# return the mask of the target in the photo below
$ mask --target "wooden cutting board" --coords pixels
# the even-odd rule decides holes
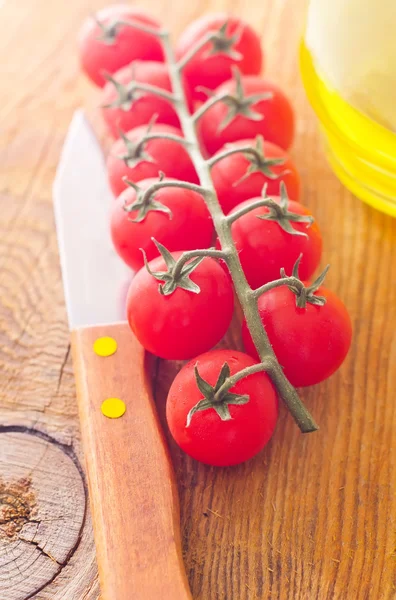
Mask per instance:
[[[324,236],[324,261],[333,264],[327,283],[346,301],[354,324],[354,344],[343,369],[326,383],[301,394],[322,428],[318,433],[303,437],[284,410],[272,442],[259,457],[237,468],[216,470],[197,464],[182,454],[169,439],[180,491],[184,558],[195,600],[237,600],[388,599],[396,597],[396,452],[396,381],[395,304],[396,222],[370,209],[346,192],[331,173],[325,161],[315,118],[305,99],[297,66],[297,51],[305,13],[305,0],[224,1],[145,0],[143,4],[178,34],[186,23],[208,10],[229,10],[243,16],[260,31],[267,54],[266,72],[286,88],[298,113],[297,136],[292,153],[303,177],[304,201],[316,216]],[[4,0],[0,4],[1,99],[0,180],[0,588],[0,600],[95,600],[99,597],[91,523],[87,508],[74,385],[51,202],[51,186],[62,143],[74,108],[85,105],[103,133],[95,111],[96,93],[79,74],[75,51],[75,36],[83,16],[106,3],[99,0]],[[178,365],[157,361],[153,378],[154,392],[162,421],[165,395]]]

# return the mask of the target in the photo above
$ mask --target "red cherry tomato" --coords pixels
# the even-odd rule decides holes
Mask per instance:
[[[212,41],[207,43],[187,64],[184,69],[185,76],[195,99],[205,99],[205,95],[196,89],[199,85],[213,90],[232,76],[231,67],[236,64],[243,74],[258,74],[262,70],[263,62],[263,55],[259,37],[252,27],[238,17],[231,17],[224,13],[206,15],[192,22],[183,32],[176,46],[176,59],[181,59],[210,32],[218,32],[225,24],[225,42],[229,41],[230,48],[228,52],[224,51],[215,52],[216,44]]]
[[[319,265],[322,251],[322,236],[316,221],[311,224],[304,222],[290,222],[292,229],[305,233],[308,237],[291,234],[283,230],[278,222],[257,218],[262,215],[268,215],[270,211],[268,207],[259,207],[238,218],[232,225],[232,235],[242,267],[250,286],[254,289],[270,281],[280,279],[280,269],[285,268],[286,273],[291,272],[296,261],[301,253],[303,254],[299,269],[302,279],[309,279]],[[299,203],[290,200],[287,204],[289,212],[298,215],[311,216],[310,212]],[[253,198],[236,207],[230,214],[245,206],[252,204],[261,198]],[[276,197],[272,199],[279,203],[279,198]],[[220,248],[219,240],[216,246]]]
[[[279,195],[280,184],[282,180],[286,185],[289,197],[298,202],[300,194],[300,178],[296,166],[283,149],[270,142],[264,141],[263,148],[265,159],[269,161],[268,170],[277,176],[277,178],[271,178],[267,176],[260,170],[255,171],[245,177],[249,168],[254,168],[254,158],[246,154],[240,153],[229,155],[215,164],[212,169],[212,177],[219,201],[226,215],[236,206],[245,200],[260,196],[265,184],[268,196]],[[246,146],[256,147],[256,140],[247,139],[228,144],[220,150],[219,154],[228,149]],[[271,165],[271,159],[283,160],[283,164]]]
[[[173,382],[168,395],[166,409],[167,421],[171,432],[177,444],[189,455],[195,459],[207,464],[217,466],[229,466],[241,463],[255,456],[268,442],[274,431],[278,415],[278,400],[273,384],[266,373],[262,372],[250,375],[236,383],[229,391],[234,394],[249,395],[249,400],[245,404],[239,405],[228,404],[231,420],[223,420],[213,408],[195,412],[188,427],[186,425],[189,411],[204,397],[196,384],[195,365],[201,377],[214,387],[223,366],[227,362],[232,375],[256,363],[252,358],[243,353],[231,350],[214,350],[197,357],[183,367]]]
[[[137,201],[137,192],[129,186],[113,203],[111,215],[111,233],[114,246],[117,252],[127,265],[137,271],[144,263],[141,248],[145,251],[149,261],[159,255],[158,250],[151,238],[153,237],[171,251],[184,250],[191,250],[210,247],[213,234],[213,223],[203,198],[197,192],[175,187],[168,187],[161,189],[154,194],[154,201],[169,210],[171,214],[157,210],[150,210],[142,221],[136,222],[132,221],[140,215],[138,209],[129,212],[124,209]],[[146,189],[152,184],[158,182],[156,178],[139,181],[139,187]]]
[[[308,386],[316,384],[326,379],[338,369],[346,357],[350,346],[352,334],[351,320],[345,306],[335,294],[324,287],[320,287],[314,295],[326,297],[327,303],[323,306],[318,306],[308,303],[305,308],[297,308],[295,294],[285,286],[270,290],[262,295],[258,302],[261,319],[278,360],[284,370],[285,375],[294,386]],[[243,339],[247,352],[253,356],[258,356],[245,322],[243,328]]]
[[[214,259],[206,257],[190,275],[190,280],[199,286],[200,292],[196,293],[179,288],[169,295],[160,295],[158,288],[158,281],[143,267],[132,280],[127,299],[127,317],[132,331],[145,349],[162,358],[172,360],[184,360],[206,351],[219,342],[226,332],[232,319],[234,299],[232,285],[222,267]],[[163,257],[158,257],[148,264],[153,272],[167,271]],[[177,259],[182,253],[173,253],[173,257]]]
[[[85,21],[79,35],[79,51],[81,65],[87,76],[97,85],[102,87],[105,83],[104,73],[113,73],[137,59],[144,60],[163,61],[163,49],[160,41],[154,36],[125,25],[116,25],[117,21],[124,21],[141,24],[154,29],[159,29],[159,23],[140,10],[130,6],[121,4],[107,7],[97,13],[96,18],[90,17]]]
[[[149,123],[153,116],[156,115],[156,122],[179,127],[180,123],[176,112],[170,101],[148,92],[137,91],[133,93],[134,101],[129,100],[127,86],[133,81],[158,87],[169,92],[172,90],[167,67],[164,63],[138,60],[114,73],[114,79],[122,85],[122,94],[127,96],[121,106],[107,108],[105,107],[119,101],[120,95],[113,82],[108,81],[102,90],[102,113],[111,133],[115,138],[119,138],[119,130],[128,131],[140,125]]]
[[[229,124],[222,128],[222,123],[230,111],[225,102],[218,102],[207,111],[201,118],[198,125],[199,134],[203,145],[207,152],[212,155],[227,143],[249,138],[254,138],[260,133],[266,141],[272,142],[284,149],[288,149],[292,142],[294,134],[294,114],[290,102],[278,86],[257,76],[243,76],[241,79],[245,97],[270,92],[273,96],[264,100],[260,100],[252,104],[251,109],[256,113],[264,117],[260,120],[254,120],[240,114],[236,115]],[[219,86],[216,90],[216,94],[235,93],[236,87],[235,79],[231,79]]]
[[[195,168],[189,155],[184,146],[176,141],[158,138],[150,139],[140,147],[140,152],[134,154],[133,150],[147,132],[147,125],[142,125],[130,131],[126,135],[132,148],[132,153],[128,159],[129,153],[124,139],[119,139],[115,142],[110,150],[107,161],[107,167],[110,185],[116,197],[128,186],[122,179],[126,176],[129,181],[137,182],[141,180],[158,176],[160,171],[170,178],[196,183],[200,183]],[[181,130],[175,127],[163,124],[154,124],[150,130],[150,135],[167,134],[183,137]]]

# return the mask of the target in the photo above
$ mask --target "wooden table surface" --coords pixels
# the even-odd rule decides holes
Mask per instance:
[[[184,557],[195,600],[265,600],[385,599],[396,598],[396,509],[395,482],[396,382],[395,303],[396,222],[370,209],[345,191],[329,170],[324,158],[315,118],[305,99],[297,67],[297,50],[304,18],[305,0],[226,1],[144,0],[145,7],[163,20],[176,35],[187,22],[209,10],[231,10],[244,17],[260,31],[267,54],[267,73],[283,85],[293,100],[298,115],[297,136],[292,152],[303,177],[304,201],[316,216],[324,236],[324,261],[333,264],[327,282],[344,300],[350,311],[354,327],[353,347],[342,370],[325,383],[301,394],[322,428],[318,433],[302,436],[288,414],[283,410],[274,439],[262,454],[239,468],[214,470],[189,460],[170,442],[181,498]],[[51,187],[62,143],[74,109],[84,104],[95,122],[96,91],[79,75],[74,38],[82,18],[105,3],[98,0],[1,0],[0,5],[0,59],[2,67],[0,102],[0,249],[0,600],[96,600],[99,596],[92,531],[86,497],[72,367],[52,210]],[[164,396],[177,366],[159,362],[153,384],[160,414],[163,418]]]

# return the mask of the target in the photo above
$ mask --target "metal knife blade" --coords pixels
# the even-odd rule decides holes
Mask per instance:
[[[113,250],[110,234],[109,216],[111,204],[114,200],[108,183],[103,153],[82,110],[77,110],[74,115],[64,145],[53,188],[55,217],[66,305],[70,329],[117,322],[125,319],[125,295],[132,273]]]

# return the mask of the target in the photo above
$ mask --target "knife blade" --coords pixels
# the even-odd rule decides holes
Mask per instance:
[[[84,115],[83,110],[79,110],[74,114],[64,146],[54,184],[54,199],[55,215],[66,305],[70,329],[125,320],[125,290],[133,274],[119,258],[113,249],[110,236],[109,217],[113,196],[107,181],[105,163],[102,151]]]
[[[54,208],[71,341],[81,428],[102,595],[102,600],[192,600],[182,560],[177,490],[173,471],[146,375],[144,350],[134,337],[124,319],[125,289],[132,275],[112,249],[109,228],[109,213],[113,199],[107,180],[104,158],[100,147],[82,111],[76,111],[67,135],[54,184]],[[127,409],[116,414],[120,418],[108,418],[100,411],[104,401],[115,402]]]

